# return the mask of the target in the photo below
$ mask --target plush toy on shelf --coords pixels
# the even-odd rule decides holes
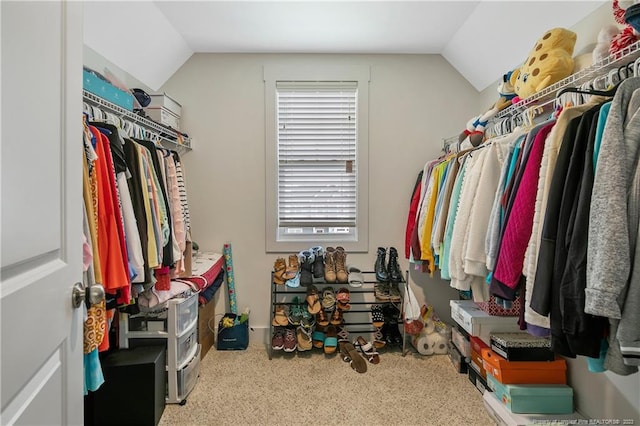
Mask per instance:
[[[498,92],[500,96],[497,102],[490,107],[490,109],[481,115],[474,117],[468,122],[466,127],[459,137],[459,142],[463,141],[468,137],[470,142],[474,147],[479,145],[483,142],[485,128],[489,120],[499,112],[511,105],[513,99],[515,95],[513,88],[510,82],[512,71],[507,72],[509,73],[503,75],[502,81],[498,86]]]
[[[511,77],[511,82],[517,95],[512,102],[516,103],[567,77],[572,73],[574,66],[572,55],[576,40],[576,33],[563,28],[555,28],[548,31],[537,41],[523,65],[514,71]]]

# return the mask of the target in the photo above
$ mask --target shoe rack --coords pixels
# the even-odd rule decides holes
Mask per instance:
[[[350,293],[350,301],[351,309],[343,312],[343,326],[349,331],[349,339],[353,340],[359,335],[369,335],[369,342],[373,341],[373,335],[377,330],[371,322],[371,306],[376,304],[393,303],[399,310],[398,326],[401,331],[402,341],[401,350],[404,357],[407,352],[407,341],[402,319],[404,296],[403,292],[404,280],[408,280],[408,271],[405,271],[405,276],[399,284],[400,294],[400,302],[393,302],[386,300],[376,300],[375,295],[375,287],[377,283],[374,271],[362,271],[363,282],[361,287],[353,287],[346,283],[327,283],[323,281],[314,282],[313,285],[318,289],[320,301],[322,301],[322,289],[328,286],[332,287],[335,293],[342,287],[348,288]],[[307,287],[302,285],[294,288],[285,285],[274,284],[272,272],[270,276],[271,287],[270,310],[269,329],[268,356],[271,361],[274,352],[283,352],[273,349],[271,342],[276,327],[273,323],[277,304],[287,306],[288,311],[293,304],[294,297],[298,296],[304,308],[307,309],[306,299]],[[366,317],[370,321],[359,321],[356,317]],[[321,349],[313,348],[309,352],[321,352]],[[388,350],[389,344],[378,350]],[[297,327],[290,324],[285,327]]]

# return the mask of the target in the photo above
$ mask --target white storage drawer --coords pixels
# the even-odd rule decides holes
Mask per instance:
[[[172,299],[169,303],[176,303],[176,311],[175,309],[176,316],[175,320],[176,324],[176,335],[180,336],[190,327],[197,322],[198,312],[198,294],[194,293],[186,299],[178,299],[176,300]]]
[[[487,345],[490,345],[490,333],[497,331],[509,332],[514,331],[519,331],[518,321],[517,317],[509,317],[491,316],[477,306],[475,302],[468,300],[450,300],[451,314],[452,319],[458,323],[466,331],[472,336],[476,336],[483,340]]]
[[[176,355],[177,365],[181,365],[186,362],[189,355],[194,347],[197,343],[197,327],[193,327],[193,330],[187,333],[183,336],[178,339],[176,347],[177,351]]]
[[[181,104],[169,96],[165,93],[160,94],[156,94],[150,95],[151,101],[147,108],[164,108],[170,111],[174,114],[179,117],[181,116]]]
[[[192,390],[197,382],[200,366],[200,346],[195,355],[190,363],[185,367],[177,372],[178,395],[180,399],[184,399]]]

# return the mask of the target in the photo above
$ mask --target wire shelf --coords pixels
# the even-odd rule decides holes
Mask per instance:
[[[582,84],[596,76],[600,76],[628,61],[634,60],[640,57],[640,40],[616,53],[605,58],[600,61],[561,80],[536,93],[535,94],[512,105],[500,112],[493,117],[492,121],[513,115],[521,112],[525,109],[540,101],[549,99],[556,96],[558,91],[568,87],[574,87]]]
[[[168,127],[162,125],[132,112],[108,101],[83,89],[83,100],[87,103],[98,107],[102,110],[116,115],[121,119],[131,122],[140,126],[153,135],[157,141],[168,147],[175,148],[186,151],[191,150],[191,141],[188,137],[177,131]]]

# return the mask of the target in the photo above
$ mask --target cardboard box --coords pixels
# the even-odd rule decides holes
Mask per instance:
[[[469,358],[471,357],[471,350],[470,341],[459,331],[455,328],[452,328],[452,335],[451,333],[452,340],[456,347],[464,357]]]
[[[209,350],[215,343],[215,334],[213,330],[215,330],[215,299],[212,298],[209,303],[203,306],[199,306],[198,311],[198,341],[201,346],[201,359],[203,359]]]
[[[184,253],[184,264],[185,270],[183,273],[179,274],[179,277],[188,277],[192,276],[192,255],[193,257],[192,248],[192,242],[187,240]]]
[[[168,126],[176,130],[180,130],[180,117],[165,108],[146,108],[145,111],[148,117],[157,122],[163,125]]]
[[[475,302],[468,300],[450,300],[451,314],[452,319],[462,326],[471,336],[477,336],[483,340],[487,345],[490,345],[490,333],[500,331],[519,331],[519,326],[516,318],[510,317],[491,316],[478,307]]]
[[[164,108],[171,112],[178,117],[181,117],[181,104],[175,100],[165,93],[160,94],[154,94],[150,95],[151,99],[150,104],[145,108]]]
[[[483,366],[488,374],[492,374],[496,380],[503,384],[566,384],[566,363],[564,359],[560,359],[553,361],[508,361],[494,352],[490,349],[482,349]]]
[[[449,356],[451,361],[455,368],[458,373],[465,374],[467,373],[467,364],[466,360],[451,341],[448,342],[449,352]]]
[[[526,332],[517,332],[501,333],[497,332],[491,334],[490,339],[492,350],[504,358],[510,361],[551,361],[555,359],[555,355],[551,350],[551,339],[533,336]]]
[[[573,413],[573,389],[566,385],[538,384],[525,384],[519,385],[501,384],[493,375],[487,374],[487,383],[489,387],[494,393],[497,399],[503,403],[511,412],[515,413],[538,414],[569,414]]]
[[[133,96],[129,93],[121,90],[98,77],[94,74],[83,69],[83,89],[105,100],[129,111],[133,111]]]
[[[486,391],[483,395],[483,403],[488,413],[495,421],[497,425],[504,426],[529,426],[535,424],[550,424],[550,416],[546,414],[516,414],[509,411],[505,405],[497,399],[495,393]],[[575,420],[585,419],[579,414],[575,412],[570,414],[555,414],[552,419],[556,425],[567,424],[586,424],[589,422],[579,423]]]
[[[478,372],[472,367],[470,363],[468,370],[468,378],[480,392],[482,395],[486,391],[491,392],[491,390],[488,386],[485,378],[478,374]]]

